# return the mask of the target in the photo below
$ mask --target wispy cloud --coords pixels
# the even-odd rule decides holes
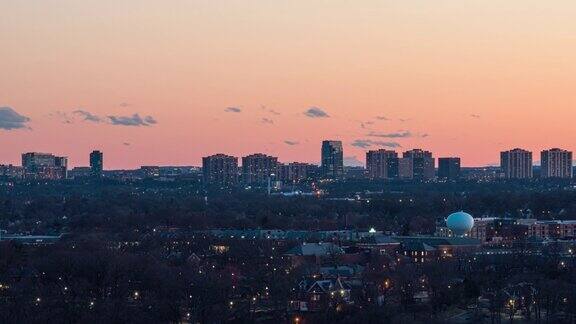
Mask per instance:
[[[144,119],[145,122],[149,124],[157,124],[157,122],[155,118],[151,116],[146,116]]]
[[[291,146],[299,145],[299,142],[297,141],[289,140],[285,140],[284,143]]]
[[[62,123],[67,124],[72,124],[73,122],[73,117],[69,116],[66,112],[62,111],[57,111],[47,114],[51,117],[55,117],[55,118],[60,120]]]
[[[396,132],[388,133],[370,132],[367,136],[373,137],[388,138],[408,138],[413,136],[411,132],[409,131],[400,131]]]
[[[8,130],[21,129],[29,128],[27,124],[31,119],[20,114],[14,110],[10,107],[0,107],[0,129]]]
[[[400,144],[396,142],[376,141],[371,140],[367,139],[358,139],[351,143],[351,145],[355,147],[362,148],[378,147],[397,148],[402,146]]]
[[[318,107],[310,107],[309,109],[304,112],[304,115],[311,118],[326,118],[330,117],[324,110]]]
[[[78,109],[69,114],[65,112],[59,111],[50,114],[50,116],[54,116],[60,119],[65,123],[72,123],[79,119],[82,121],[99,124],[106,124],[118,126],[132,126],[136,127],[143,126],[151,126],[158,123],[154,117],[149,115],[143,116],[137,113],[130,115],[116,115],[100,116],[86,110]]]
[[[79,109],[74,111],[73,110],[73,114],[80,116],[83,120],[98,123],[106,121],[102,118],[89,112],[84,110]]]
[[[363,129],[369,128],[369,126],[371,126],[375,123],[371,121],[367,121],[365,122],[361,122],[360,127]]]
[[[260,106],[261,110],[265,111],[273,115],[277,115],[275,116],[281,115],[281,113],[276,111],[276,110],[266,107],[268,106],[262,105]]]
[[[242,112],[242,109],[238,107],[228,107],[223,111],[233,113],[238,113]]]
[[[142,126],[150,126],[158,123],[152,116],[148,116],[142,117],[137,113],[130,116],[115,116],[111,115],[107,117],[112,125],[127,126],[133,126],[137,127]]]

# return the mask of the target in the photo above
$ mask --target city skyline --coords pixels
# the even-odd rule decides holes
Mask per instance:
[[[546,163],[550,164],[547,169],[539,160],[531,159],[534,152],[517,147],[500,152],[500,162],[496,164],[477,166],[464,166],[459,155],[438,156],[431,152],[420,148],[416,148],[408,150],[382,149],[366,150],[362,161],[357,161],[361,164],[350,164],[344,159],[338,157],[333,161],[331,145],[336,145],[338,151],[337,155],[344,155],[341,141],[331,140],[323,140],[320,144],[320,161],[316,163],[311,163],[300,161],[291,161],[281,160],[278,156],[270,155],[254,150],[250,153],[237,156],[223,152],[202,156],[202,161],[199,165],[188,164],[178,165],[174,164],[156,165],[154,166],[177,167],[200,167],[205,163],[206,159],[223,157],[235,159],[237,167],[242,167],[255,161],[260,165],[256,168],[261,168],[263,162],[267,169],[271,164],[282,165],[314,165],[320,168],[326,167],[331,168],[329,164],[341,165],[345,167],[364,167],[368,172],[369,177],[376,178],[387,178],[387,172],[394,172],[399,175],[398,165],[395,166],[396,171],[388,170],[382,170],[393,166],[384,167],[382,163],[387,164],[386,159],[393,158],[397,160],[396,164],[403,159],[416,157],[432,159],[425,164],[438,170],[443,168],[439,165],[443,160],[447,163],[457,162],[458,167],[480,168],[487,167],[500,167],[505,173],[509,162],[502,159],[508,159],[508,155],[515,152],[529,154],[528,166],[535,167],[542,167],[545,173],[551,165],[559,169],[545,177],[572,176],[569,166],[576,164],[576,160],[572,160],[572,151],[554,147],[537,151],[543,159],[546,158]],[[88,165],[75,165],[69,162],[69,157],[65,155],[58,157],[52,152],[23,152],[20,156],[20,163],[6,163],[0,160],[0,166],[24,166],[28,155],[49,156],[64,159],[66,168],[88,168],[94,173],[98,174],[103,170],[122,170],[113,168],[105,168],[103,161],[103,151],[93,150],[88,155]],[[132,169],[153,166],[149,164],[141,164]],[[552,160],[547,156],[551,153],[556,154]],[[281,172],[279,170],[275,170],[271,173]],[[330,146],[329,152],[325,151]],[[322,173],[327,173],[325,169]],[[528,178],[533,177],[529,174]]]
[[[575,29],[576,3],[561,0],[554,7],[540,1],[514,0],[496,4],[474,1],[445,0],[438,3],[367,1],[361,5],[339,0],[328,5],[315,1],[282,3],[255,1],[230,1],[225,4],[212,1],[178,2],[169,5],[152,1],[79,2],[60,0],[33,3],[10,0],[0,3],[0,36],[4,44],[0,83],[0,161],[18,164],[21,152],[37,151],[69,156],[71,166],[88,165],[87,153],[94,148],[106,152],[110,168],[133,168],[139,165],[200,165],[202,156],[223,152],[241,157],[257,150],[284,160],[320,163],[316,144],[325,138],[342,139],[347,161],[362,161],[365,151],[379,148],[408,150],[422,147],[440,156],[460,155],[463,166],[498,165],[498,152],[517,146],[535,152],[546,147],[561,147],[574,152],[573,127],[576,99],[571,89],[575,79],[576,63],[572,61],[576,48],[568,32]]]

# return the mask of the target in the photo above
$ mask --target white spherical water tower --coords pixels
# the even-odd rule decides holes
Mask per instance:
[[[446,225],[452,232],[456,236],[463,236],[471,230],[474,225],[474,218],[469,214],[461,211],[452,214],[447,217],[446,221]]]

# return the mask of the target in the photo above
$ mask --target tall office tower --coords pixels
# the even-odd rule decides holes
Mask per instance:
[[[394,151],[382,149],[378,150],[371,150],[366,153],[366,166],[369,178],[374,179],[392,179],[398,177],[398,154]]]
[[[67,177],[67,157],[59,157],[52,154],[32,152],[22,154],[22,164],[24,171],[24,177],[26,178],[55,180],[56,179],[63,179]]]
[[[328,140],[322,142],[321,157],[321,162],[322,176],[327,179],[342,179],[344,175],[343,158],[343,147],[341,141],[332,141]]]
[[[515,148],[515,149],[508,151],[501,152],[501,168],[504,173],[506,179],[521,179],[532,178],[533,174],[532,152],[524,150],[519,148]]]
[[[573,171],[572,152],[564,150],[558,148],[554,148],[549,150],[545,150],[541,152],[541,176],[545,178],[571,178],[573,175]]]
[[[242,168],[243,182],[246,184],[266,184],[271,177],[279,180],[278,167],[278,158],[259,153],[242,157]]]
[[[460,178],[461,164],[461,159],[457,157],[448,157],[444,158],[438,158],[439,165],[438,170],[438,177],[442,179],[450,180],[454,180]]]
[[[292,163],[279,165],[278,169],[279,175],[280,180],[286,184],[291,183],[296,183],[315,178],[317,173],[318,166],[313,164],[294,162]]]
[[[97,177],[98,177],[102,176],[103,170],[103,153],[100,151],[94,150],[96,151],[91,152],[90,155],[90,165],[92,176]]]
[[[418,149],[403,152],[403,158],[399,160],[399,177],[404,179],[425,180],[433,179],[435,175],[435,161],[431,152]]]
[[[203,158],[203,175],[204,183],[208,185],[218,185],[222,187],[226,187],[235,186],[238,182],[238,159],[239,158],[222,154],[217,154]]]

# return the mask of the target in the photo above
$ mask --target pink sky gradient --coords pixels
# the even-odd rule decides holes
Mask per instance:
[[[351,146],[356,139],[398,143],[401,151],[417,147],[433,151],[436,156],[461,156],[466,167],[499,162],[499,151],[519,146],[536,152],[552,146],[576,150],[576,18],[576,1],[509,0],[505,1],[465,0],[372,0],[358,1],[174,0],[168,1],[136,0],[53,0],[37,1],[3,0],[0,4],[0,107],[10,107],[19,114],[30,118],[24,129],[0,130],[0,163],[19,163],[23,151],[46,151],[69,156],[72,166],[87,165],[90,150],[104,150],[106,168],[131,168],[143,165],[199,165],[202,156],[222,152],[240,156],[259,151],[276,155],[283,161],[319,161],[321,139],[341,139],[344,143],[345,155],[363,160],[365,149]],[[140,127],[112,125],[105,116],[133,116],[152,116],[158,123]],[[385,134],[409,131],[412,136],[405,138],[380,138],[368,136],[372,132]],[[102,123],[89,122],[72,112],[81,109],[101,117]],[[303,113],[311,107],[320,107],[329,118],[309,118]],[[239,107],[241,112],[226,112],[226,107]]]

